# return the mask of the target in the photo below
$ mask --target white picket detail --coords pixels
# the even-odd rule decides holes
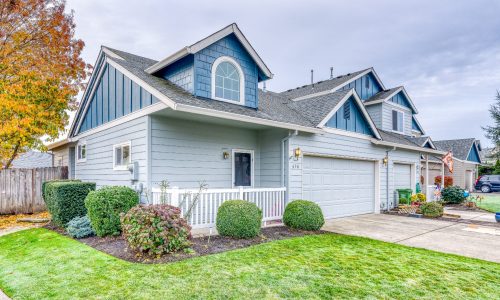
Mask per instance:
[[[263,218],[263,222],[267,222],[277,220],[281,220],[285,209],[285,197],[286,187],[272,188],[245,188],[223,189],[207,189],[202,191],[199,195],[198,201],[192,206],[194,200],[199,193],[199,189],[181,189],[174,187],[162,191],[158,188],[154,188],[152,191],[149,204],[169,204],[175,206],[180,206],[184,215],[192,205],[191,219],[189,223],[194,228],[207,228],[215,226],[217,210],[224,201],[238,199],[245,200],[256,204],[262,210]]]

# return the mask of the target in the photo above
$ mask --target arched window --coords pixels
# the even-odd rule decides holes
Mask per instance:
[[[244,104],[244,77],[241,68],[236,61],[228,57],[219,57],[214,63],[212,67],[212,98],[218,100],[240,104]]]

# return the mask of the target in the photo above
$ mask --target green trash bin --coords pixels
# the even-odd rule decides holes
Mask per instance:
[[[398,195],[398,200],[399,204],[411,204],[411,201],[412,189],[397,189]],[[402,199],[406,199],[404,200],[402,202]]]

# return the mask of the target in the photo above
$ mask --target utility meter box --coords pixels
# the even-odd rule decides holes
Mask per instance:
[[[139,177],[139,165],[137,161],[134,162],[128,165],[128,168],[131,173],[131,177],[130,180],[133,181],[138,181]]]

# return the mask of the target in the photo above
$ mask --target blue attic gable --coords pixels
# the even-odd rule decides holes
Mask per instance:
[[[421,134],[425,134],[424,130],[423,129],[419,123],[416,119],[415,115],[413,115],[412,118],[412,130],[420,133]]]
[[[330,120],[326,122],[325,126],[328,127],[359,133],[368,135],[375,136],[368,122],[358,106],[352,95],[335,113]]]
[[[405,95],[403,91],[399,91],[396,95],[392,96],[389,100],[391,102],[407,108],[412,109],[412,108],[407,97]]]
[[[94,83],[96,86],[93,94],[89,95],[90,98],[84,99],[82,106],[87,108],[87,110],[82,111],[83,115],[77,115],[77,122],[82,119],[81,124],[78,130],[78,134],[92,129],[121,117],[129,114],[159,101],[159,100],[112,66],[105,64],[101,77]]]
[[[481,163],[480,157],[478,151],[478,150],[475,143],[474,142],[471,148],[467,157],[467,161],[475,162],[477,163]]]
[[[340,90],[355,89],[356,92],[363,101],[373,96],[383,90],[383,87],[379,83],[371,71],[361,77],[353,81],[339,89]]]

